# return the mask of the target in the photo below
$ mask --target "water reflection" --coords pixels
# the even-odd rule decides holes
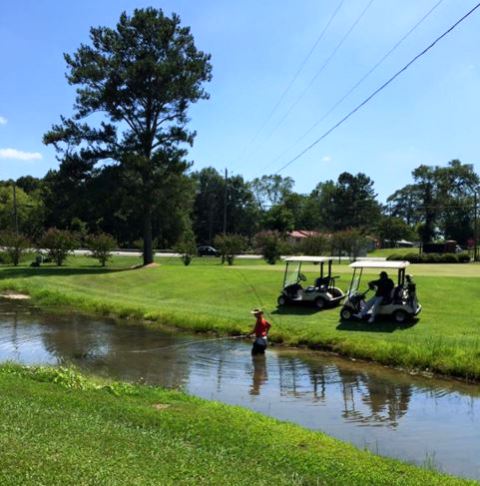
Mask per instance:
[[[253,355],[252,358],[253,371],[252,376],[252,385],[250,391],[250,395],[260,395],[261,388],[268,380],[268,376],[266,362],[266,355],[263,354]]]
[[[343,399],[344,405],[343,417],[350,421],[359,423],[380,425],[385,424],[391,427],[396,427],[401,417],[406,414],[412,393],[412,386],[409,384],[401,384],[384,381],[372,377],[367,373],[360,372],[351,380],[344,376],[342,376]],[[367,405],[367,410],[365,413],[359,406],[359,401],[363,404]],[[346,375],[340,371],[338,371],[340,375]]]
[[[112,320],[88,318],[76,315],[59,317],[26,311],[24,306],[0,301],[0,361],[11,360],[26,363],[72,363],[89,372],[117,379],[181,388],[199,396],[245,406],[276,417],[293,421],[310,428],[320,430],[383,454],[419,463],[433,455],[436,461],[445,471],[480,478],[480,429],[477,418],[480,412],[479,387],[469,387],[451,382],[431,380],[411,376],[373,365],[344,360],[327,355],[296,350],[270,348],[266,355],[250,356],[250,343],[237,340],[209,340],[166,332],[152,332],[143,327],[118,325]]]

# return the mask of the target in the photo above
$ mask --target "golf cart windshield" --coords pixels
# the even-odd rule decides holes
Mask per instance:
[[[350,287],[348,292],[349,296],[354,294],[358,291],[364,269],[379,269],[391,271],[395,269],[398,273],[398,285],[404,286],[405,276],[405,270],[409,263],[408,261],[357,261],[349,265],[353,269],[353,273]]]
[[[284,287],[298,283],[299,279],[301,264],[300,262],[287,262],[286,273],[285,271]]]
[[[319,265],[320,271],[320,277],[324,278],[324,263],[327,266],[326,273],[330,279],[331,273],[332,257],[310,256],[292,256],[285,258],[286,266],[284,280],[284,288],[290,285],[296,284],[305,279],[305,277],[301,278],[301,270],[302,264],[308,264]]]
[[[349,289],[348,294],[349,297],[357,293],[359,288],[362,274],[362,270],[357,271],[355,268],[352,278]]]

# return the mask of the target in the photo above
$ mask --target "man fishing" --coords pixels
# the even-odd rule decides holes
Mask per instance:
[[[256,320],[255,326],[249,336],[254,336],[255,338],[252,349],[252,355],[264,354],[267,347],[267,336],[270,329],[271,325],[263,316],[263,311],[257,308],[252,310],[251,313],[255,316]]]

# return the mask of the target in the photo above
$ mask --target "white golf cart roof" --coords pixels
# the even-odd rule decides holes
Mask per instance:
[[[292,257],[287,257],[283,260],[286,262],[294,262],[315,263],[321,263],[331,261],[333,261],[333,257],[313,256],[290,256]]]
[[[404,269],[411,264],[407,261],[371,261],[365,260],[367,261],[357,261],[350,264],[350,268],[376,268],[397,269]]]

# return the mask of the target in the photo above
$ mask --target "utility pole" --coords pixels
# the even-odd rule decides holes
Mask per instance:
[[[478,225],[477,204],[477,187],[475,187],[474,190],[474,243],[474,262],[478,261],[478,250],[477,246],[478,244],[477,240],[478,236]]]
[[[14,219],[14,223],[16,235],[17,237],[19,232],[18,227],[18,216],[17,207],[16,188],[16,183],[17,182],[13,181],[13,199]]]
[[[224,208],[223,229],[223,234],[225,235],[227,231],[227,210],[228,190],[228,171],[229,170],[225,169],[224,190]]]

